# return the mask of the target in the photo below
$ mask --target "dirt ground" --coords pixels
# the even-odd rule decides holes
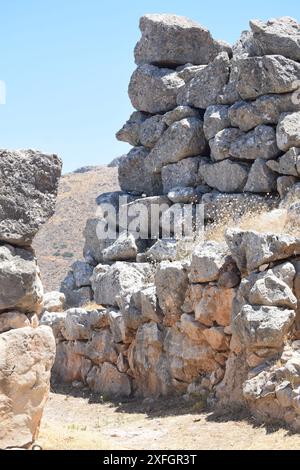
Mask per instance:
[[[182,399],[150,401],[131,401],[120,403],[102,403],[101,398],[86,392],[81,392],[71,395],[66,391],[62,390],[51,394],[43,417],[38,444],[47,450],[143,450],[239,450],[274,449],[287,450],[300,448],[300,435],[294,434],[287,430],[273,426],[261,426],[251,416],[222,416],[207,412],[201,411],[201,405],[196,403],[187,403]]]

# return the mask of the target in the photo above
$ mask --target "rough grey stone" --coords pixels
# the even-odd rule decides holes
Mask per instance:
[[[278,95],[275,94],[271,95],[262,96],[253,101],[249,102],[243,101],[239,101],[229,108],[229,118],[232,127],[239,127],[242,131],[246,132],[262,124],[277,124],[282,113],[287,112],[294,112],[300,110],[300,104],[295,104],[293,97],[293,93],[286,93],[288,94]]]
[[[180,261],[172,262],[164,261],[159,266],[155,274],[155,282],[158,300],[164,316],[164,324],[167,326],[171,326],[179,321],[182,313],[181,308],[183,304],[188,286],[188,275],[186,265]]]
[[[224,265],[226,256],[228,255],[228,248],[226,244],[212,241],[206,241],[196,246],[197,247],[193,251],[189,277],[190,283],[205,283],[218,280],[222,266]]]
[[[136,193],[145,194],[149,196],[162,193],[161,179],[159,175],[155,174],[147,164],[147,157],[150,155],[149,150],[142,147],[134,147],[128,154],[126,159],[122,161],[118,168],[119,178],[119,183],[122,190]]]
[[[300,147],[300,112],[296,112],[294,113],[283,113],[280,117],[277,128],[276,134],[278,147],[283,151],[288,151],[292,147]]]
[[[177,102],[178,105],[189,105],[198,108],[206,109],[209,106],[217,104],[218,96],[222,94],[223,88],[228,83],[230,68],[230,61],[227,53],[223,52],[216,57],[216,59],[205,68],[197,73],[195,77],[182,88],[178,93]]]
[[[140,130],[142,125],[147,118],[148,120],[149,114],[138,111],[135,111],[130,117],[128,121],[124,125],[116,134],[116,137],[118,140],[126,142],[133,146],[138,146],[141,144],[140,139]]]
[[[178,188],[173,188],[168,194],[168,199],[175,204],[179,203],[182,204],[195,203],[202,199],[200,198],[205,190],[203,187],[203,192],[199,191],[197,188],[187,187],[176,187]]]
[[[272,170],[276,172],[284,175],[288,175],[298,177],[300,176],[300,149],[293,147],[276,161],[271,160],[267,162],[267,166]]]
[[[245,185],[248,177],[248,168],[245,164],[237,163],[233,162],[227,159],[216,163],[210,163],[209,161],[201,163],[199,169],[199,175],[205,182],[209,186],[216,189],[221,192],[239,192],[243,191]]]
[[[83,252],[85,259],[89,262],[96,264],[104,261],[102,252],[106,248],[114,243],[115,239],[107,238],[102,238],[98,235],[101,235],[99,229],[107,227],[106,221],[98,217],[94,217],[87,220],[84,232],[85,243]],[[75,282],[73,279],[74,287],[75,289]]]
[[[64,312],[65,298],[64,293],[56,291],[52,291],[54,292],[49,292],[44,294],[43,303],[43,311],[46,312],[46,311],[51,313],[54,312]]]
[[[192,187],[196,186],[199,181],[198,173],[200,158],[196,157],[189,157],[191,158],[186,158],[176,163],[166,165],[162,167],[161,174],[162,178],[163,190],[164,194],[168,194],[173,188],[182,187]]]
[[[203,122],[196,118],[186,118],[171,125],[150,153],[145,160],[147,165],[155,172],[160,172],[163,166],[169,163],[175,163],[185,158],[202,154],[206,149],[207,144],[203,130]]]
[[[295,185],[296,182],[298,181],[296,177],[290,176],[282,176],[277,179],[277,190],[279,194],[279,195],[282,200],[287,197],[292,190]]]
[[[78,288],[89,286],[91,285],[91,283],[90,279],[93,273],[93,267],[87,263],[82,261],[78,261],[74,263],[73,262],[72,269],[71,267],[73,274],[75,283],[75,287]]]
[[[145,253],[147,258],[148,259],[155,262],[170,261],[175,261],[177,256],[177,243],[175,239],[160,239]]]
[[[153,148],[159,139],[160,139],[167,128],[167,125],[163,121],[163,116],[159,115],[155,115],[143,122],[140,128],[140,141],[142,145],[148,148]]]
[[[59,179],[61,174],[62,163],[59,157],[55,155],[46,155],[34,150],[22,150],[16,151],[0,150],[0,241],[14,245],[25,246],[31,245],[34,237],[42,224],[43,224],[52,216],[54,212]]]
[[[44,293],[36,260],[32,252],[19,248],[14,247],[7,245],[0,246],[0,311],[17,310],[23,313],[40,313],[42,309]]]
[[[234,328],[243,344],[247,347],[252,350],[259,348],[281,348],[283,344],[284,338],[290,329],[295,319],[295,312],[292,310],[276,307],[262,306],[254,307],[250,305],[245,305],[238,316],[234,319]]]
[[[242,133],[239,129],[233,128],[227,128],[218,132],[209,142],[210,147],[211,151],[211,157],[213,161],[218,161],[223,160],[230,157],[230,153],[231,144],[240,137]]]
[[[265,264],[275,261],[287,259],[291,256],[300,254],[300,239],[283,234],[261,233],[253,231],[246,231],[235,229],[236,230],[230,229],[226,231],[226,240],[229,246],[230,251],[237,264],[238,268],[243,272],[247,271],[250,272]]]
[[[255,20],[250,21],[250,25],[252,30],[255,41],[258,43],[262,53],[262,55],[266,55],[279,54],[295,61],[300,61],[300,24],[295,19],[288,17],[281,17],[279,18],[271,19],[266,22]]]
[[[253,36],[253,35],[252,31],[243,31],[239,39],[233,46],[233,58],[236,59],[244,57],[251,57],[258,56],[262,55],[262,54],[258,45]]]
[[[104,305],[118,306],[117,297],[126,295],[137,291],[146,285],[150,283],[153,277],[153,269],[150,264],[144,263],[133,263],[117,262],[104,272],[97,273],[93,282],[94,297],[97,304]]]
[[[260,96],[275,93],[287,93],[298,89],[298,81],[300,78],[300,64],[284,57],[279,55],[267,55],[269,56],[242,58],[235,60],[236,69],[237,91],[243,100],[253,100]],[[286,73],[287,69],[290,72]]]
[[[105,262],[118,261],[135,260],[138,250],[135,238],[132,234],[122,233],[117,239],[111,246],[103,250],[103,258]]]
[[[170,69],[164,68],[159,68],[149,64],[139,66],[133,74],[131,78],[128,91],[133,107],[137,110],[153,114],[164,113],[176,107],[176,102],[178,91],[186,84],[182,79],[178,77],[177,73]]]
[[[277,187],[276,183],[277,177],[275,173],[271,170],[268,167],[265,160],[262,158],[257,158],[251,167],[246,185],[244,189],[245,192],[260,193],[270,193],[276,191]]]
[[[196,22],[182,16],[167,14],[149,14],[142,17],[140,21],[140,28],[143,36],[136,46],[135,51],[135,59],[137,64],[145,64],[150,63],[162,66],[169,65],[177,65],[189,63],[196,64],[207,64],[213,60],[219,52],[225,50],[231,53],[231,47],[224,43],[214,40],[208,30]]]
[[[230,122],[228,114],[229,106],[223,105],[212,105],[207,108],[204,117],[204,128],[203,126],[205,136],[207,140],[211,139],[219,132],[226,128],[230,127]]]
[[[249,303],[252,305],[262,305],[271,306],[284,307],[292,309],[296,309],[297,305],[297,300],[293,293],[292,289],[288,285],[273,274],[267,273],[258,279],[250,290],[249,295]]]
[[[244,160],[254,160],[260,157],[266,160],[275,158],[281,153],[277,146],[276,139],[276,134],[274,130],[271,126],[261,125],[255,128],[254,130],[242,135],[232,142],[229,152],[232,157]]]
[[[164,124],[165,124],[169,127],[170,126],[177,121],[191,117],[201,118],[200,117],[200,115],[199,110],[197,110],[188,106],[177,106],[176,108],[168,112],[164,115],[162,116],[162,120]]]

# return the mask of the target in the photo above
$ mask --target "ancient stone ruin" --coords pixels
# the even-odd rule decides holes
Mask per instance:
[[[118,139],[130,143],[134,148],[118,161],[120,192],[101,195],[97,198],[98,211],[94,218],[88,221],[85,232],[84,261],[76,262],[62,286],[70,310],[44,314],[42,323],[52,326],[58,347],[53,377],[58,381],[88,388],[101,394],[115,397],[130,396],[154,397],[172,395],[201,396],[212,407],[246,406],[262,421],[278,419],[295,429],[300,430],[300,326],[298,302],[300,298],[300,234],[299,230],[300,120],[299,82],[300,78],[300,25],[292,18],[281,18],[265,23],[255,20],[232,48],[223,42],[216,41],[206,29],[194,22],[176,15],[145,15],[140,22],[142,37],[135,49],[136,68],[129,83],[129,96],[135,111],[117,135]],[[183,223],[181,208],[187,204],[204,208],[205,234],[200,238],[196,225],[192,239],[178,238],[176,233]],[[282,231],[256,231],[256,214],[274,210],[270,213],[282,223]],[[99,237],[99,228],[113,223],[107,215],[107,204],[116,209],[117,237]],[[149,235],[153,206],[159,206],[159,235],[153,238]],[[150,224],[140,226],[140,239],[132,229],[133,223],[143,207],[147,209],[142,218]],[[238,228],[239,220],[250,211],[253,216],[251,229]],[[160,235],[166,220],[171,228],[169,239]],[[220,241],[212,236],[220,224],[225,236]],[[125,227],[121,214],[125,210],[129,221]],[[90,308],[82,308],[89,302],[93,302]]]
[[[39,317],[43,308],[44,294],[36,259],[31,244],[39,228],[54,212],[58,182],[61,172],[61,160],[55,155],[44,155],[36,151],[10,151],[0,150],[0,157],[0,448],[29,448],[37,437],[44,406],[49,393],[50,373],[55,357],[55,341],[51,328],[39,325]]]
[[[278,420],[300,431],[300,247],[299,215],[300,175],[300,25],[292,18],[279,18],[265,23],[255,20],[232,48],[224,42],[215,40],[205,28],[186,18],[157,14],[143,16],[140,25],[142,36],[135,50],[136,68],[129,83],[129,96],[135,111],[117,135],[118,139],[130,143],[134,148],[117,162],[121,191],[99,195],[97,215],[86,223],[84,261],[77,261],[63,283],[60,293],[43,294],[30,244],[39,226],[51,213],[60,165],[56,157],[42,157],[34,153],[0,155],[0,177],[5,189],[1,194],[0,238],[2,242],[0,264],[0,329],[1,362],[0,370],[1,414],[9,422],[0,436],[1,446],[30,444],[34,439],[47,391],[54,350],[53,339],[46,326],[52,326],[57,350],[53,373],[54,381],[85,387],[104,396],[115,397],[153,397],[173,395],[199,397],[213,408],[230,409],[237,406],[247,408],[262,421]],[[185,222],[182,209],[191,207],[192,236],[177,236]],[[261,231],[257,226],[260,214],[269,212],[270,230]],[[252,227],[243,228],[241,221],[251,212]],[[159,215],[156,236],[151,232],[155,213]],[[36,316],[43,308],[42,327],[32,328],[38,324]],[[271,222],[276,220],[282,228],[273,232]],[[34,401],[25,383],[37,392]],[[197,225],[200,206],[204,224]],[[14,179],[24,174],[22,184]],[[166,226],[171,232],[163,237]],[[64,295],[68,310],[63,309]],[[109,210],[115,208],[115,217]]]

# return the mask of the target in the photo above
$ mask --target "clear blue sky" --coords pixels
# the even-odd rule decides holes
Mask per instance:
[[[138,20],[144,13],[165,12],[180,14],[193,18],[210,29],[215,37],[233,43],[239,36],[241,31],[248,28],[248,20],[254,18],[266,19],[272,17],[286,15],[300,19],[299,0],[253,0],[245,2],[239,0],[215,1],[179,0],[64,0],[0,0],[1,7],[0,58],[0,79],[7,83],[7,104],[0,107],[0,148],[36,148],[61,155],[64,161],[64,172],[70,171],[84,165],[108,163],[114,157],[126,152],[129,147],[116,141],[114,135],[132,111],[127,94],[127,86],[134,67],[133,48],[139,37]]]

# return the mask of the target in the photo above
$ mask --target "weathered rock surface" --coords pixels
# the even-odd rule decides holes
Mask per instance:
[[[192,108],[188,106],[177,106],[176,108],[168,112],[162,116],[162,120],[164,124],[165,124],[169,127],[177,121],[181,121],[182,120],[190,117],[194,117],[199,119],[201,116],[199,110]]]
[[[196,157],[191,157],[189,158],[185,158],[179,162],[175,163],[168,164],[162,167],[161,174],[164,194],[168,194],[172,189],[179,187],[195,187],[199,180],[198,173],[200,158]]]
[[[193,252],[191,265],[190,270],[189,278],[192,283],[205,283],[218,280],[222,266],[225,264],[225,259],[228,253],[227,247],[225,243],[219,243],[212,241],[206,241],[200,244],[195,248]]]
[[[163,66],[170,66],[192,63],[196,65],[201,64],[207,64],[213,60],[219,52],[225,50],[230,52],[230,47],[221,42],[214,40],[208,30],[196,22],[182,16],[166,14],[149,14],[142,17],[140,21],[140,28],[143,36],[136,46],[135,51],[135,60],[138,65],[148,63]]]
[[[200,164],[199,171],[199,175],[205,182],[209,186],[216,189],[221,192],[227,192],[231,193],[243,191],[245,185],[248,177],[248,167],[243,164],[233,162],[227,159],[216,163],[204,162]]]
[[[251,167],[246,185],[245,184],[244,190],[245,192],[260,193],[271,193],[276,191],[277,187],[277,176],[267,165],[267,163],[264,158],[257,158]]]
[[[54,312],[61,312],[64,310],[65,302],[65,298],[64,293],[56,291],[52,291],[54,292],[49,292],[44,294],[43,301],[43,311],[51,313]]]
[[[154,147],[157,142],[161,137],[167,128],[166,124],[163,121],[163,116],[159,115],[156,115],[149,118],[141,125],[140,132],[140,141],[142,145],[150,149]]]
[[[230,122],[228,113],[229,109],[229,106],[223,105],[212,105],[207,108],[204,117],[204,133],[207,140],[211,139],[219,132],[226,128],[230,127]]]
[[[27,327],[36,327],[38,324],[38,319],[36,315],[31,316],[31,317],[19,312],[15,311],[5,312],[0,315],[0,334],[11,330],[16,329]]]
[[[116,367],[109,363],[104,363],[101,368],[97,367],[93,367],[89,373],[87,377],[87,382],[89,386],[94,392],[98,392],[110,397],[129,397],[131,393],[131,385],[129,377],[126,374],[120,373]]]
[[[162,310],[164,317],[164,324],[167,326],[172,326],[179,320],[182,312],[181,307],[184,301],[186,292],[188,285],[188,275],[186,270],[184,264],[178,261],[172,263],[165,261],[160,264],[155,275],[155,282],[159,304]]]
[[[138,67],[131,77],[128,91],[133,107],[139,111],[154,114],[163,113],[171,110],[176,107],[176,101],[178,92],[186,83],[180,78],[179,78],[177,73],[170,69],[166,68],[159,68],[152,65],[145,64]]]
[[[186,118],[171,125],[158,142],[151,152],[146,158],[146,165],[153,169],[154,172],[160,172],[163,166],[171,163],[175,163],[185,158],[200,155],[206,150],[207,143],[203,131],[203,122],[196,118]]]
[[[292,147],[300,147],[300,112],[296,112],[294,113],[283,113],[280,117],[276,132],[277,142],[278,147],[283,151],[288,151]]]
[[[239,127],[242,131],[246,132],[262,124],[277,124],[279,120],[280,114],[287,112],[294,112],[299,110],[300,104],[295,103],[293,97],[293,93],[287,93],[281,95],[277,94],[262,96],[251,102],[243,101],[239,101],[229,108],[228,114],[230,121],[232,127]]]
[[[201,109],[205,109],[210,106],[218,103],[218,97],[222,92],[223,88],[227,83],[229,79],[230,67],[230,61],[227,53],[223,52],[216,57],[212,63],[211,63],[205,68],[199,71],[192,80],[185,85],[178,93],[177,102],[178,105],[187,105]]]
[[[276,142],[276,134],[274,130],[271,126],[259,125],[254,130],[242,135],[231,143],[229,152],[232,157],[242,160],[254,160],[259,157],[266,160],[275,158],[281,153]]]
[[[243,100],[253,100],[262,95],[281,93],[287,93],[298,89],[298,82],[300,78],[300,64],[284,57],[280,55],[266,55],[268,56],[243,58],[237,59],[235,63],[237,71],[237,91]],[[290,72],[286,73],[287,69]]]
[[[0,150],[0,185],[1,189],[0,198],[0,240],[6,243],[10,243],[14,245],[25,246],[31,245],[33,239],[41,225],[47,221],[54,213],[59,178],[61,174],[62,163],[59,157],[55,155],[45,155],[37,151],[29,150],[12,151],[4,150]]]
[[[286,153],[277,160],[271,160],[267,162],[267,166],[272,170],[280,174],[293,176],[300,177],[300,149],[294,147],[289,149]]]
[[[295,255],[300,254],[300,240],[297,238],[282,234],[260,233],[253,231],[230,230],[226,231],[226,240],[232,255],[236,262],[239,268],[243,272],[247,271],[250,272],[267,263],[274,261],[283,260]]]
[[[150,264],[144,263],[132,263],[118,262],[108,268],[106,272],[97,273],[93,281],[93,290],[97,304],[104,305],[118,306],[117,299],[118,296],[132,293],[137,291],[153,280],[153,270]]]
[[[30,312],[40,313],[42,309],[43,299],[43,287],[41,283],[40,276],[36,260],[31,252],[20,248],[15,248],[9,245],[5,245],[0,248],[0,311],[11,310],[18,310],[25,313]]]
[[[300,61],[300,25],[295,19],[288,17],[279,17],[281,18],[271,19],[266,22],[255,20],[250,21],[250,25],[252,30],[255,41],[258,43],[262,53],[262,55],[266,55],[279,54],[295,61]]]
[[[241,130],[234,128],[225,128],[217,133],[209,142],[211,153],[211,159],[216,162],[223,160],[231,157],[230,152],[231,146],[242,134]]]
[[[118,170],[120,187],[124,191],[134,192],[147,195],[149,196],[162,193],[161,179],[159,175],[154,174],[149,165],[147,165],[147,157],[150,155],[149,150],[143,147],[134,147],[129,153],[126,159],[123,160],[119,166]]]
[[[258,348],[273,348],[277,349],[282,347],[284,338],[295,319],[295,312],[292,310],[264,306],[256,307],[249,305],[245,305],[242,309],[240,314],[235,318],[234,325],[235,330],[239,336],[243,344],[251,350],[255,350]]]
[[[140,137],[140,132],[142,124],[149,118],[149,114],[138,111],[135,111],[130,117],[128,121],[124,125],[116,134],[116,137],[118,140],[126,142],[133,146],[138,146],[141,144]]]
[[[1,448],[14,447],[29,447],[35,440],[38,434],[39,428],[44,406],[48,397],[50,382],[50,372],[55,358],[55,341],[50,328],[44,326],[34,329],[28,327],[10,331],[0,335],[0,387],[1,417],[0,440]]]
[[[105,262],[118,261],[135,260],[138,250],[134,236],[132,234],[122,233],[114,243],[109,247],[103,250],[103,258]]]

